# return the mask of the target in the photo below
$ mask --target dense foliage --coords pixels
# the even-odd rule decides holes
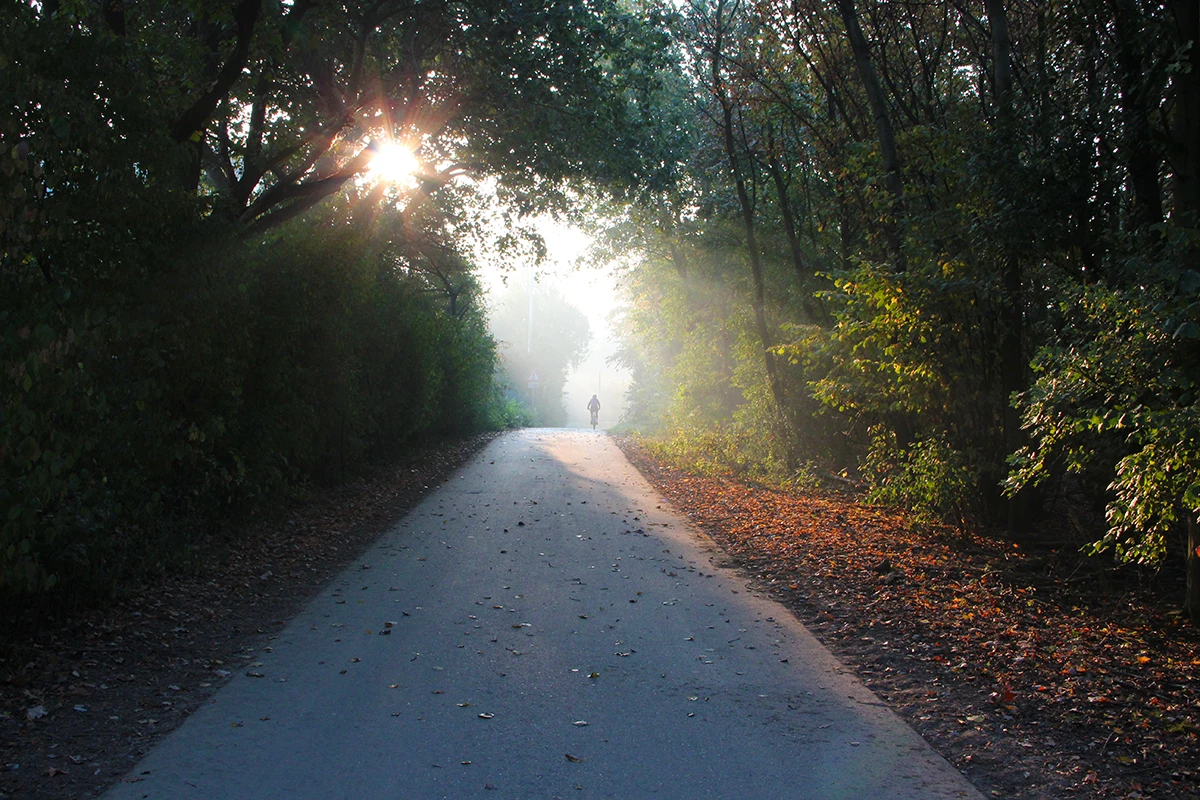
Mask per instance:
[[[659,434],[681,458],[792,479],[853,468],[868,481],[873,498],[957,522],[1000,523],[1022,538],[1048,516],[1076,519],[1083,540],[1122,559],[1157,564],[1167,554],[1186,554],[1190,571],[1189,610],[1200,617],[1200,567],[1197,404],[1196,295],[1200,281],[1200,9],[1188,0],[1095,0],[1055,4],[1017,0],[889,1],[695,0],[673,22],[681,74],[676,104],[692,108],[690,157],[675,184],[610,230],[610,249],[625,258],[630,306],[623,360],[635,372],[633,423]],[[1107,506],[1107,520],[1087,523],[1091,508]]]
[[[471,258],[470,237],[480,235],[461,176],[483,181],[518,213],[554,205],[567,177],[587,176],[621,193],[660,183],[669,138],[638,136],[655,123],[638,99],[657,92],[654,66],[665,40],[649,15],[634,14],[607,0],[586,5],[492,0],[351,3],[139,0],[2,0],[0,52],[0,596],[77,598],[119,591],[131,577],[178,562],[208,529],[264,499],[309,482],[335,480],[419,437],[520,423],[522,410],[505,399]],[[416,175],[392,185],[369,175],[373,158],[390,145],[414,154]]]
[[[493,235],[460,179],[465,175],[513,214],[565,209],[583,180],[621,204],[606,244],[625,265],[630,303],[621,358],[634,374],[632,422],[661,430],[668,450],[713,470],[744,470],[802,482],[854,468],[876,498],[936,518],[1000,523],[1024,538],[1047,516],[1068,516],[1091,546],[1145,564],[1182,551],[1190,568],[1189,610],[1200,616],[1200,455],[1196,384],[1200,374],[1200,12],[1194,0],[950,1],[695,0],[692,4],[483,0],[413,2],[5,0],[0,38],[0,391],[4,400],[0,428],[0,592],[50,592],[55,582],[113,588],[125,573],[155,566],[218,514],[303,481],[336,477],[375,454],[426,433],[527,420],[503,389],[471,270],[480,239]],[[374,157],[397,146],[419,163],[407,182],[368,180]]]

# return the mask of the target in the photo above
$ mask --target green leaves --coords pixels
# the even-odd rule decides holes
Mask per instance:
[[[38,460],[41,456],[42,451],[37,442],[31,435],[22,441],[18,448],[18,456],[28,464],[31,465]]]
[[[1200,331],[1191,318],[1171,326],[1168,321],[1185,301],[1158,290],[1121,292],[1101,287],[1089,287],[1078,292],[1070,303],[1072,327],[1060,334],[1061,344],[1042,348],[1034,362],[1038,378],[1021,399],[1023,421],[1033,443],[1012,458],[1013,471],[1006,483],[1006,492],[1048,479],[1059,469],[1078,474],[1111,474],[1106,518],[1109,530],[1087,548],[1090,553],[1111,552],[1118,561],[1153,565],[1165,558],[1169,534],[1182,523],[1183,514],[1200,509],[1200,487],[1190,477],[1200,466],[1200,410],[1194,390],[1195,355],[1179,349]]]
[[[488,423],[497,395],[493,392],[494,348],[469,290],[461,294],[458,312],[452,315],[429,276],[393,272],[393,256],[342,220],[311,220],[273,243],[244,242],[210,226],[202,246],[183,224],[175,233],[188,247],[165,247],[130,220],[126,230],[140,235],[120,250],[128,270],[66,273],[72,292],[32,275],[0,277],[20,290],[0,293],[0,312],[7,320],[0,337],[0,398],[0,508],[0,598],[55,592],[76,597],[117,593],[131,580],[187,557],[190,533],[237,510],[246,510],[302,482],[340,480],[368,458],[403,446],[416,437],[452,430],[474,430]],[[164,249],[152,272],[138,269],[139,261],[157,256]],[[98,260],[109,256],[102,247],[88,251]]]
[[[871,432],[871,445],[862,467],[863,476],[870,486],[868,501],[908,510],[914,523],[951,523],[963,530],[974,517],[978,475],[965,454],[955,450],[941,435],[919,440],[906,448],[899,447],[895,434],[877,425]]]
[[[963,287],[923,277],[915,269],[898,276],[889,269],[865,264],[836,278],[837,291],[825,295],[834,305],[836,324],[824,333],[825,340],[817,345],[823,359],[830,359],[836,367],[812,382],[813,395],[827,405],[871,423],[895,414],[916,414],[943,409],[952,402],[954,386],[974,364],[955,361],[953,351],[948,352],[946,341],[968,341],[971,335],[968,323],[974,313],[960,292]]]

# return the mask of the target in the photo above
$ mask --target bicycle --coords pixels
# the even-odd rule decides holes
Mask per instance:
[[[594,394],[587,404],[587,409],[589,410],[591,417],[589,421],[594,431],[597,428],[598,422],[598,413],[601,407],[598,397]]]

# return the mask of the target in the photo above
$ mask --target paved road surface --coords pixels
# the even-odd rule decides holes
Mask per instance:
[[[274,639],[250,668],[237,676],[104,796],[108,800],[244,799],[607,798],[979,798],[969,783],[842,668],[784,608],[748,590],[745,579],[718,565],[722,556],[668,507],[601,432],[529,430],[503,436],[399,523]]]

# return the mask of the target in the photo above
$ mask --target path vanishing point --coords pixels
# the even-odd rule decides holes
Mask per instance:
[[[425,798],[739,798],[980,798],[968,782],[841,665],[782,605],[754,591],[717,548],[660,498],[603,432],[535,429],[504,434],[400,521],[263,647],[260,655],[103,796],[108,800],[419,800]]]

